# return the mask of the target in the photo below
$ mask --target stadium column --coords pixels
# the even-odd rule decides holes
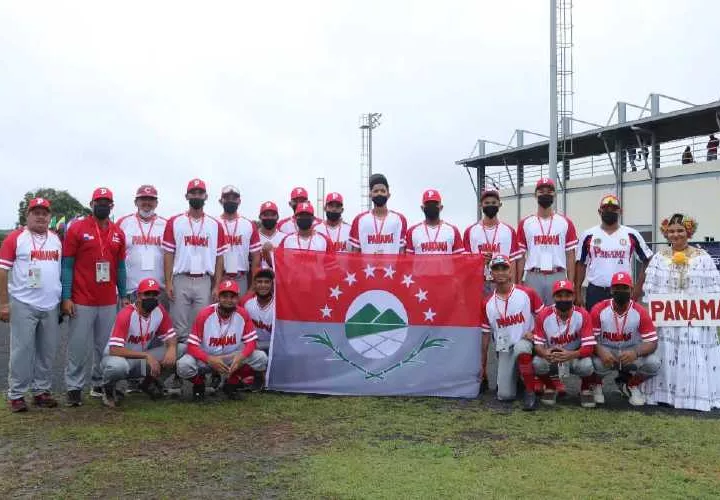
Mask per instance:
[[[516,198],[517,214],[516,221],[519,221],[521,217],[521,206],[522,188],[524,184],[524,165],[518,154],[516,170]],[[518,148],[524,146],[524,130],[516,130],[516,144]]]
[[[656,134],[653,130],[651,133],[651,161],[649,167],[650,171],[651,189],[652,219],[652,241],[654,242],[658,241],[657,228],[658,224],[657,209],[658,205],[657,194],[657,174],[660,164],[660,145],[657,140]]]
[[[477,166],[476,171],[476,209],[477,221],[480,221],[482,218],[482,210],[480,206],[480,199],[482,192],[485,188],[485,174],[486,168],[484,164],[482,164]]]
[[[616,139],[615,144],[615,163],[617,167],[616,170],[616,195],[621,201],[623,198],[622,194],[623,188],[623,174],[626,168],[626,159],[623,148],[623,143],[620,139]],[[620,221],[622,224],[623,215],[621,210],[620,215]]]

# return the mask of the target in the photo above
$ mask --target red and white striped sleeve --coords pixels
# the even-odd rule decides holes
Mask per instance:
[[[638,329],[643,342],[654,342],[658,340],[655,326],[649,314],[645,308],[634,302],[633,307],[638,313],[640,318]]]
[[[590,314],[583,308],[576,307],[575,309],[581,313],[582,317],[582,323],[580,331],[581,341],[581,347],[594,347],[597,343],[594,333],[593,328],[593,322]]]
[[[535,322],[533,336],[533,343],[536,345],[545,345],[547,342],[547,335],[544,329],[544,322],[547,317],[552,313],[553,309],[549,307],[544,307],[540,312]]]
[[[518,248],[521,253],[521,257],[523,253],[524,254],[527,249],[527,244],[525,230],[525,223],[528,217],[521,219],[518,225],[517,234],[517,240]]]
[[[400,242],[400,246],[405,248],[406,244],[407,224],[407,220],[403,214],[398,213],[401,223]]]
[[[17,247],[17,241],[20,234],[22,234],[22,230],[15,230],[7,236],[0,248],[0,269],[10,270],[13,266],[16,259]]]
[[[328,254],[334,254],[335,252],[333,241],[324,233],[315,233],[317,234],[324,238],[326,244],[325,253]]]
[[[176,337],[176,333],[173,326],[170,316],[166,309],[161,305],[159,305],[158,308],[162,314],[161,322],[158,326],[156,333],[157,336],[161,341],[166,342]]]
[[[451,225],[453,229],[454,235],[454,239],[452,251],[453,254],[462,254],[465,250],[462,237],[461,236],[458,227]]]
[[[510,231],[511,237],[510,253],[509,257],[511,261],[515,261],[520,259],[523,255],[524,251],[520,249],[518,241],[518,235],[514,228],[510,225],[506,225]]]
[[[351,246],[358,249],[360,248],[359,231],[359,223],[360,219],[364,214],[366,212],[357,215],[353,220],[351,227],[348,241],[350,242]]]
[[[244,308],[239,306],[237,312],[242,318],[244,322],[244,327],[242,335],[242,342],[246,344],[257,340],[257,335],[255,327],[253,322],[248,313]]]
[[[419,226],[419,224],[415,224],[409,228],[406,234],[406,253],[411,254],[415,254],[415,251],[414,244],[412,236],[415,229],[415,228]]]
[[[210,305],[200,311],[195,320],[192,326],[187,342],[189,345],[193,345],[201,349],[203,342],[205,324],[207,320],[215,311],[215,305]]]
[[[602,310],[606,307],[608,301],[602,301],[594,305],[590,312],[592,332],[597,337],[601,332],[601,314]]]
[[[125,348],[127,337],[129,333],[130,323],[133,313],[136,307],[132,305],[128,305],[121,310],[117,315],[108,343],[108,347],[114,347]]]
[[[490,333],[491,330],[489,322],[489,319],[487,315],[487,300],[483,300],[481,304],[480,313],[480,327],[482,333]]]
[[[251,254],[256,253],[260,251],[262,247],[260,240],[259,233],[257,226],[251,221],[252,232],[250,237],[250,241],[249,250]]]
[[[463,241],[464,249],[465,253],[472,253],[471,242],[471,231],[475,223],[467,228],[466,229],[463,236]]]
[[[177,216],[173,216],[168,220],[164,230],[162,244],[163,250],[169,253],[174,253],[176,248],[176,241],[174,231],[174,227]]]
[[[577,245],[578,241],[577,232],[576,234],[576,229],[573,222],[569,218],[565,217],[567,224],[566,238],[565,247],[566,251],[574,250]]]
[[[216,256],[220,256],[224,255],[227,251],[229,247],[228,240],[224,229],[222,225],[219,220],[213,218],[217,225],[217,251]]]

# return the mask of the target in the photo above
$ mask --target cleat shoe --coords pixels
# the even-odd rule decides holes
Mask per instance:
[[[229,400],[244,400],[245,396],[242,391],[239,384],[232,384],[224,383],[222,390],[223,392]]]
[[[148,395],[151,400],[156,400],[162,398],[164,395],[163,388],[158,380],[149,376],[144,378],[142,382],[138,387],[141,391]]]
[[[51,394],[47,392],[43,392],[34,396],[33,401],[34,405],[40,408],[54,408],[58,406],[57,401],[53,398]]]
[[[551,406],[556,404],[557,394],[556,390],[546,388],[543,392],[541,398],[541,402],[546,405],[550,405]]]
[[[203,383],[199,384],[193,384],[192,395],[193,393],[193,400],[196,402],[200,402],[204,401],[205,397],[205,385],[206,384]]]
[[[589,390],[582,390],[580,394],[581,407],[586,408],[593,408],[597,405],[594,397],[593,391]]]
[[[90,393],[90,397],[95,398],[102,398],[104,393],[103,387],[101,386],[93,386],[91,389]]]
[[[538,406],[537,397],[536,393],[532,391],[526,391],[523,396],[523,411],[533,411],[537,410]]]
[[[15,413],[26,412],[28,411],[28,407],[23,397],[17,399],[13,399],[9,401],[9,405],[11,412]]]
[[[105,407],[110,408],[114,408],[117,406],[115,386],[114,384],[108,384],[103,387],[102,398],[102,402]]]
[[[256,372],[253,382],[250,388],[250,391],[254,393],[261,392],[264,390],[265,383],[264,378],[264,376],[260,373]]]
[[[605,402],[605,397],[603,392],[603,388],[602,384],[596,384],[593,388],[593,397],[596,404],[604,404]]]
[[[630,394],[629,403],[633,406],[644,406],[646,401],[645,397],[641,390],[639,386],[626,386]]]
[[[483,377],[481,382],[480,387],[479,393],[481,394],[485,393],[489,391],[489,382],[487,378],[488,377]]]
[[[71,407],[79,407],[83,405],[82,398],[82,390],[68,390],[67,395],[66,406]]]

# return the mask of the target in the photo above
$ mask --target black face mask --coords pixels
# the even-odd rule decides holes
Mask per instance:
[[[328,221],[335,222],[339,220],[340,220],[342,214],[338,212],[326,212],[326,217]]]
[[[377,207],[381,207],[385,206],[388,200],[388,196],[382,195],[377,195],[372,197],[372,201],[375,206]]]
[[[93,214],[96,218],[100,220],[104,220],[108,218],[111,212],[111,207],[104,205],[95,205],[93,208]]]
[[[223,203],[223,209],[225,213],[232,214],[236,213],[238,209],[240,203],[227,201]]]
[[[231,314],[237,309],[236,306],[224,306],[220,304],[218,304],[218,310],[226,316]]]
[[[188,199],[190,207],[197,210],[203,208],[205,201],[204,199],[194,198]]]
[[[438,206],[434,206],[430,205],[431,206],[427,206],[423,207],[423,211],[427,220],[434,221],[438,219],[439,217],[440,212],[440,208]]]
[[[268,230],[272,230],[277,224],[277,219],[262,219],[260,220],[262,227]]]
[[[297,225],[300,230],[307,230],[311,228],[313,223],[313,219],[311,218],[297,218],[296,221]]]
[[[556,301],[555,302],[555,307],[558,311],[565,312],[569,311],[573,306],[573,301],[571,300],[558,300]]]
[[[499,210],[498,206],[489,205],[491,206],[486,206],[482,207],[482,210],[483,214],[490,218],[494,218],[497,214]]]
[[[144,312],[150,313],[157,307],[159,302],[158,298],[154,297],[141,298],[141,307]]]
[[[553,203],[554,199],[554,196],[550,194],[542,194],[537,196],[538,203],[541,207],[546,208],[550,207]]]
[[[619,219],[619,214],[616,212],[605,211],[601,212],[601,218],[602,222],[608,225],[613,225],[617,223]]]
[[[623,290],[616,291],[611,291],[611,295],[615,303],[620,306],[624,306],[630,302],[631,298],[631,293],[628,289],[627,291]]]

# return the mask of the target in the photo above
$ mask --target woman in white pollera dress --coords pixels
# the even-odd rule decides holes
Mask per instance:
[[[661,366],[658,375],[643,384],[643,390],[648,404],[666,404],[679,409],[690,409],[706,411],[720,407],[720,345],[717,328],[696,326],[657,327],[658,341],[657,355],[661,358]],[[643,289],[646,296],[660,293],[715,294],[720,293],[720,275],[712,259],[707,252],[699,248],[688,246],[688,241],[697,230],[697,222],[693,218],[683,214],[675,214],[661,223],[661,231],[671,245],[659,251],[652,257],[646,272],[646,278]]]

